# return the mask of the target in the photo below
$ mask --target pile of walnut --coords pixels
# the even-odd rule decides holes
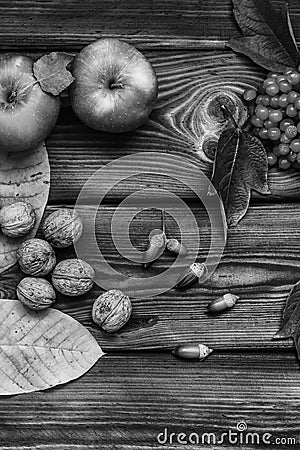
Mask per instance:
[[[54,248],[65,248],[70,246],[80,238],[83,228],[83,223],[76,211],[65,208],[60,208],[51,214],[43,221],[41,229],[44,239],[34,238],[25,240],[19,247],[17,251],[17,260],[21,270],[26,276],[19,283],[16,291],[18,299],[27,307],[33,310],[43,310],[51,306],[56,300],[56,291],[68,296],[75,297],[85,294],[90,291],[94,283],[95,272],[87,262],[75,258],[63,260],[57,264]],[[115,290],[106,292],[96,299],[93,306],[92,315],[94,322],[107,332],[114,332],[120,329],[129,319],[132,308],[130,300],[123,292]],[[26,236],[35,226],[36,218],[34,208],[27,202],[17,202],[8,206],[3,207],[0,211],[0,225],[2,233],[11,238],[18,238]],[[42,278],[47,276],[49,280]]]

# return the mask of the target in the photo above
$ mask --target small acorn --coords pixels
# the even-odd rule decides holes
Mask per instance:
[[[147,267],[153,262],[158,259],[165,247],[166,243],[166,237],[164,232],[162,232],[152,236],[150,240],[150,243],[144,255],[143,264],[145,268]]]
[[[182,275],[178,278],[176,286],[178,288],[186,288],[192,285],[196,281],[201,279],[203,275],[207,273],[207,268],[205,264],[203,263],[193,263],[184,271]]]
[[[169,238],[171,239],[167,239],[166,248],[172,253],[183,256],[187,255],[187,250],[185,246],[176,239],[174,238]]]
[[[76,211],[68,208],[60,208],[48,216],[44,221],[42,227],[42,231],[45,239],[50,242],[53,247],[58,248],[65,248],[72,245],[74,243],[79,239],[82,233],[83,227],[82,219],[79,216]]]
[[[33,310],[43,310],[51,306],[54,302],[56,298],[55,292],[51,284],[46,280],[42,278],[26,277],[20,281],[17,287],[16,291],[18,299],[27,307]]]
[[[229,293],[227,293],[223,295],[223,296],[216,299],[211,302],[207,307],[208,312],[212,313],[216,313],[224,311],[231,308],[235,305],[237,301],[240,297],[236,295]]]
[[[25,274],[33,276],[40,277],[44,276],[51,272],[55,266],[56,262],[56,259],[54,251],[50,244],[46,241],[41,239],[36,238],[32,238],[27,240],[20,245],[18,249],[16,254],[17,258],[20,268]]]
[[[9,237],[14,238],[25,236],[27,234],[32,230],[35,224],[36,218],[34,209],[31,204],[24,202],[20,201],[7,206],[3,207],[0,212],[0,226],[3,234]]]
[[[95,301],[93,305],[92,312],[92,318],[95,323],[107,332],[112,333],[117,331],[125,325],[129,319],[132,311],[132,307],[131,302],[129,298],[125,293],[120,290],[111,290],[104,293],[98,297]]]
[[[52,274],[52,283],[55,288],[61,293],[65,295],[74,297],[82,295],[90,291],[93,286],[94,282],[95,273],[92,267],[86,262],[82,260],[74,258],[64,260],[57,264]]]
[[[177,357],[184,359],[193,359],[204,360],[208,355],[212,353],[213,350],[203,344],[184,344],[176,347],[174,351],[172,353]]]

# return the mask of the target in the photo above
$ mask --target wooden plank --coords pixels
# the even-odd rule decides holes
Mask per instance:
[[[36,393],[0,399],[0,441],[2,449],[37,448],[43,450],[57,448],[86,450],[90,448],[120,449],[124,450],[162,448],[157,439],[158,434],[167,429],[169,433],[197,433],[201,443],[208,444],[208,436],[202,433],[214,433],[219,441],[222,433],[236,432],[237,423],[245,421],[247,428],[242,437],[246,440],[246,432],[258,434],[261,443],[264,433],[271,433],[267,438],[275,445],[275,438],[293,438],[299,440],[299,425],[298,421],[300,402],[299,366],[292,354],[213,353],[205,362],[179,361],[169,354],[161,353],[105,355],[84,377],[67,385],[40,393]],[[245,448],[264,448],[256,442],[249,441]],[[224,449],[234,447],[224,437]],[[293,448],[290,446],[276,443],[279,448]],[[214,449],[218,446],[211,441],[208,447]],[[183,448],[179,444],[175,442],[173,448]],[[186,448],[205,448],[193,445]]]
[[[93,301],[104,291],[96,284],[90,293],[77,299],[58,296],[57,307],[71,315],[89,328],[105,350],[159,348],[172,348],[181,342],[197,340],[217,349],[264,348],[266,349],[292,347],[291,340],[278,341],[271,339],[279,328],[282,311],[290,288],[300,277],[299,247],[300,237],[299,225],[300,207],[297,203],[289,205],[269,205],[252,207],[239,225],[229,231],[228,242],[220,265],[210,279],[203,285],[195,285],[187,290],[172,289],[156,297],[133,299],[133,314],[129,323],[121,330],[113,335],[103,332],[91,321],[91,309]],[[166,270],[174,261],[174,257],[166,253],[146,271],[137,264],[123,258],[114,246],[111,235],[110,226],[115,207],[104,206],[100,208],[96,229],[97,240],[107,262],[119,272],[130,277],[152,277]],[[138,214],[132,224],[131,231],[133,244],[140,250],[146,250],[149,232],[160,225],[159,213],[152,211],[146,211],[142,214]],[[242,297],[233,309],[218,316],[207,315],[206,308],[208,302],[229,291]],[[210,228],[207,216],[202,209],[193,207],[192,211],[199,227],[201,238],[199,253],[199,261],[206,257],[210,243]],[[101,276],[101,280],[109,278],[100,267],[98,252],[91,244],[91,234],[83,235],[89,262]],[[179,231],[174,222],[167,216],[167,235],[179,237]],[[58,260],[76,256],[73,249],[57,251]],[[91,208],[83,208],[81,214],[86,224],[91,212]],[[122,212],[124,219],[133,213],[133,209]],[[187,248],[192,249],[194,243],[189,239]],[[109,288],[119,287],[112,281]],[[48,208],[47,214],[54,209]]]
[[[124,156],[141,152],[145,153],[145,173],[148,166],[147,152],[168,152],[188,158],[210,177],[212,167],[212,163],[201,149],[200,143],[203,136],[200,115],[203,103],[209,95],[219,91],[221,95],[226,91],[240,93],[247,87],[256,85],[264,78],[264,72],[250,63],[248,59],[236,55],[232,52],[151,52],[147,53],[157,72],[160,87],[159,102],[147,123],[139,129],[133,132],[119,135],[101,133],[88,128],[77,119],[70,106],[67,96],[63,96],[63,107],[57,126],[47,141],[49,152],[52,174],[50,202],[74,202],[83,185],[94,172],[108,163]],[[108,194],[107,201],[114,201],[125,197],[135,191],[151,185],[167,189],[186,199],[195,199],[195,193],[188,187],[168,176],[168,172],[180,169],[170,162],[170,168],[163,177],[156,175],[137,177],[119,184]],[[288,171],[272,170],[269,177],[273,195],[269,198],[279,199],[300,198],[300,172],[293,170]],[[108,180],[102,179],[103,185]]]
[[[27,0],[24,4],[24,0],[5,0],[0,3],[1,25],[0,37],[2,49],[6,49],[35,48],[48,49],[53,48],[78,50],[83,46],[100,37],[117,37],[125,39],[142,49],[149,48],[190,48],[200,49],[209,47],[220,48],[224,46],[229,37],[239,32],[232,14],[231,0],[217,0],[213,3],[209,0],[198,1],[194,0],[149,0],[145,1],[129,0],[122,2],[115,0],[87,0],[83,2],[76,0],[65,0],[58,3],[54,0]],[[299,15],[300,11],[298,0],[289,0],[291,18],[294,26],[296,38],[299,43],[300,37]],[[273,0],[274,7],[282,6],[282,0]]]

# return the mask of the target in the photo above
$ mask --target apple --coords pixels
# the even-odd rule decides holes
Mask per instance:
[[[75,80],[69,88],[70,100],[74,111],[81,121],[92,128],[100,131],[118,133],[130,131],[140,126],[146,121],[157,101],[158,90],[157,79],[153,68],[148,60],[133,46],[117,39],[108,38],[98,40],[82,49],[75,57],[71,70]]]
[[[19,152],[27,150],[37,145],[49,135],[53,128],[57,120],[60,109],[60,101],[59,97],[54,96],[43,91],[33,74],[33,62],[31,58],[22,55],[0,54],[0,152]]]

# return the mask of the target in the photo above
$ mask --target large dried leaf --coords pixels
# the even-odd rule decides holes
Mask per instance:
[[[299,335],[300,327],[300,281],[294,285],[289,294],[283,314],[281,325],[280,329],[274,337],[278,339],[283,339]]]
[[[21,271],[18,264],[16,264],[0,274],[0,299],[13,299],[17,298],[16,294],[16,290],[17,286],[21,280],[24,276],[24,275]]]
[[[282,71],[287,67],[298,67],[300,60],[300,56],[294,38],[287,5],[280,12],[275,10],[268,0],[233,0],[233,10],[235,18],[243,33],[241,37],[234,37],[229,40],[228,45],[235,51],[245,54],[258,64],[268,70],[275,71]]]
[[[228,226],[235,226],[242,218],[246,214],[249,204],[252,189],[264,194],[270,194],[267,181],[267,176],[268,166],[266,152],[263,146],[259,140],[237,126],[234,128],[230,128],[224,131],[221,135],[218,143],[212,180],[214,186],[222,199],[225,209]]]
[[[21,242],[35,235],[42,217],[48,199],[50,184],[50,168],[45,144],[41,143],[37,148],[27,152],[6,154],[0,153],[0,208],[20,200],[26,201],[32,205],[35,211],[37,219],[34,229],[29,234],[22,238],[9,238],[0,233],[0,274],[13,266],[16,262],[16,250]],[[0,287],[1,285],[1,274],[0,276]]]
[[[90,369],[103,354],[102,350],[87,329],[71,317],[55,309],[50,309],[38,312],[32,311],[26,308],[17,300],[1,300],[0,305],[0,395],[18,394],[47,389],[60,384],[66,383],[81,376]]]

